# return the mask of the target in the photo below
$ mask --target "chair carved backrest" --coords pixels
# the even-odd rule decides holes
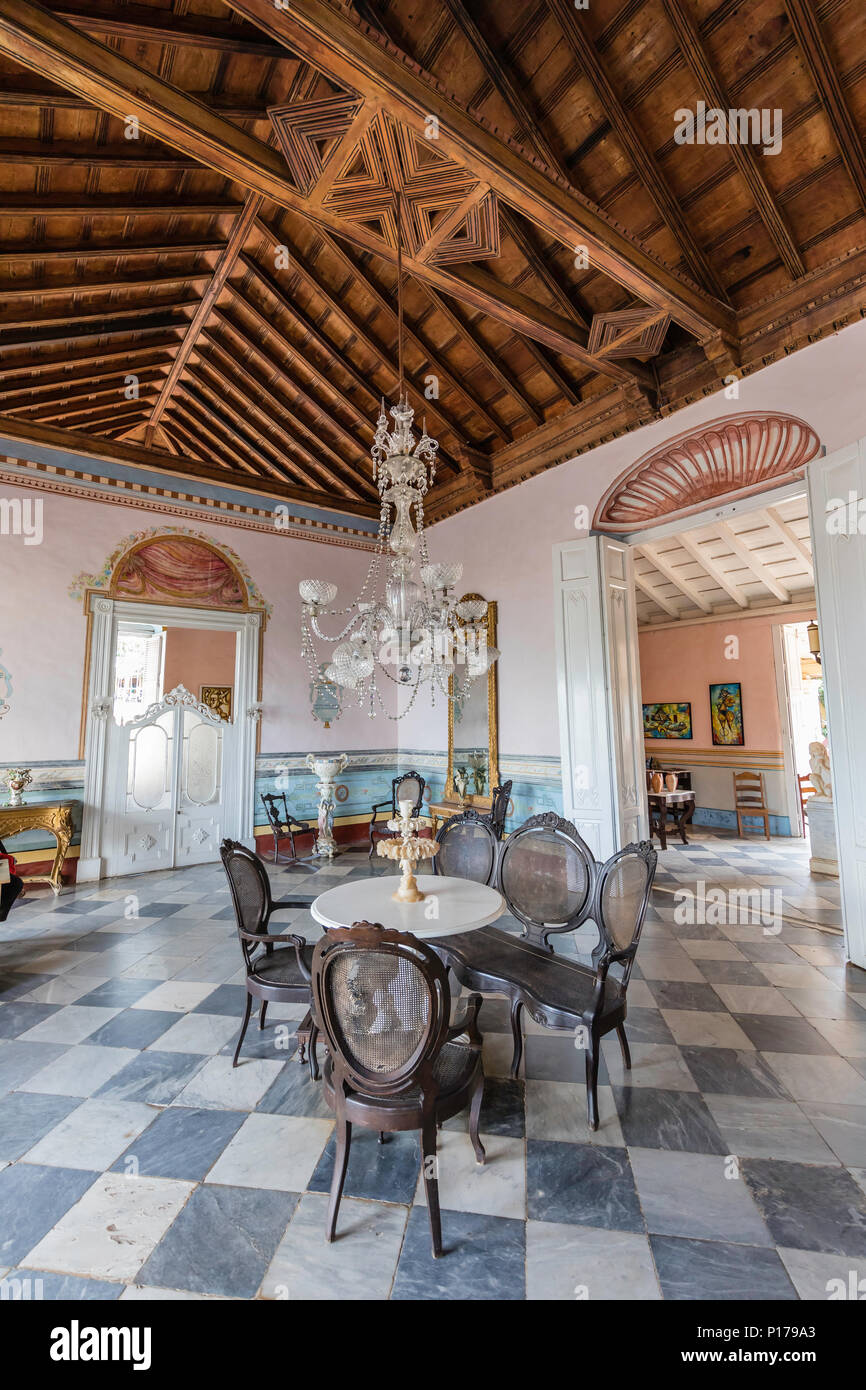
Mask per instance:
[[[594,892],[593,915],[599,931],[599,940],[591,956],[596,969],[603,960],[622,968],[616,972],[620,991],[624,994],[627,988],[645,916],[657,864],[657,854],[650,841],[630,844],[613,855],[599,868]]]
[[[530,818],[503,842],[500,851],[497,877],[499,889],[505,898],[509,912],[524,925],[523,936],[534,944],[552,949],[548,936],[576,930],[591,914],[597,867],[591,851],[572,824],[551,811]]]
[[[425,1105],[434,1102],[437,1090],[432,1065],[447,1037],[450,1012],[450,994],[445,967],[430,946],[411,935],[361,921],[350,928],[328,929],[316,944],[311,967],[313,1007],[318,1026],[324,1035],[332,1061],[337,1098],[348,1089],[373,1097],[395,1096],[420,1086]]]
[[[414,771],[409,771],[393,779],[392,784],[392,805],[394,816],[397,816],[399,801],[411,799],[413,803],[413,816],[420,815],[426,782],[420,774]]]
[[[278,834],[282,833],[283,829],[288,826],[288,820],[289,816],[285,794],[261,793],[261,799],[264,805],[269,824],[274,832]]]
[[[735,800],[735,806],[744,810],[765,808],[764,791],[764,781],[762,772],[746,770],[733,773]]]
[[[263,864],[253,852],[240,843],[225,838],[220,848],[220,854],[227,877],[238,928],[243,931],[257,934],[266,932],[273,905],[268,874]],[[246,965],[250,967],[253,956],[259,948],[256,944],[245,941],[241,936],[241,945]]]
[[[509,780],[493,789],[491,809],[489,818],[498,839],[502,838],[513,784],[512,780]]]
[[[448,819],[438,832],[436,838],[440,848],[433,860],[434,874],[463,878],[488,885],[492,884],[495,876],[499,846],[499,840],[488,816],[471,808]]]

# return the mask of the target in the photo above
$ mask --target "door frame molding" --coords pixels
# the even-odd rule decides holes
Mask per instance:
[[[107,794],[106,779],[108,739],[112,710],[118,627],[121,622],[152,622],[160,626],[234,631],[238,636],[235,671],[234,718],[237,722],[237,806],[226,806],[226,835],[250,843],[253,834],[255,770],[257,727],[262,710],[259,701],[260,649],[263,615],[261,611],[230,611],[113,599],[94,591],[88,597],[87,693],[85,710],[84,789],[83,822],[77,876],[79,882],[97,881],[104,876],[103,829]]]

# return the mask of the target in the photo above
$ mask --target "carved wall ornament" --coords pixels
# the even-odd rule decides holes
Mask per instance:
[[[822,448],[816,432],[805,421],[783,413],[743,413],[715,420],[664,443],[642,457],[612,484],[598,506],[593,523],[595,529],[620,533],[649,526],[655,521],[688,515],[701,510],[709,499],[730,499],[764,489],[769,483],[780,484],[800,477],[805,466]]]

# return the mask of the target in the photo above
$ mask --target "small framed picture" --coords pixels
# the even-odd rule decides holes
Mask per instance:
[[[206,686],[202,685],[200,689],[200,702],[220,716],[225,722],[230,722],[232,715],[232,686]]]
[[[744,731],[741,688],[740,682],[726,682],[721,684],[711,684],[709,688],[712,738],[713,744],[719,746],[742,746],[744,742]]]
[[[691,704],[687,702],[664,702],[658,703],[643,704],[644,737],[652,739],[693,739],[692,728]]]

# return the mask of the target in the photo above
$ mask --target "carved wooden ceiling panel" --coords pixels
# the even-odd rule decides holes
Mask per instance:
[[[858,0],[597,0],[584,12],[567,0],[345,0],[294,0],[284,11],[268,0],[144,0],[108,5],[102,0],[0,0],[0,431],[37,442],[88,435],[151,465],[367,514],[376,510],[368,454],[378,399],[396,389],[397,197],[405,256],[406,365],[411,399],[441,440],[442,468],[428,507],[441,517],[702,396],[861,316],[866,282],[866,157],[863,146],[866,33]]]

